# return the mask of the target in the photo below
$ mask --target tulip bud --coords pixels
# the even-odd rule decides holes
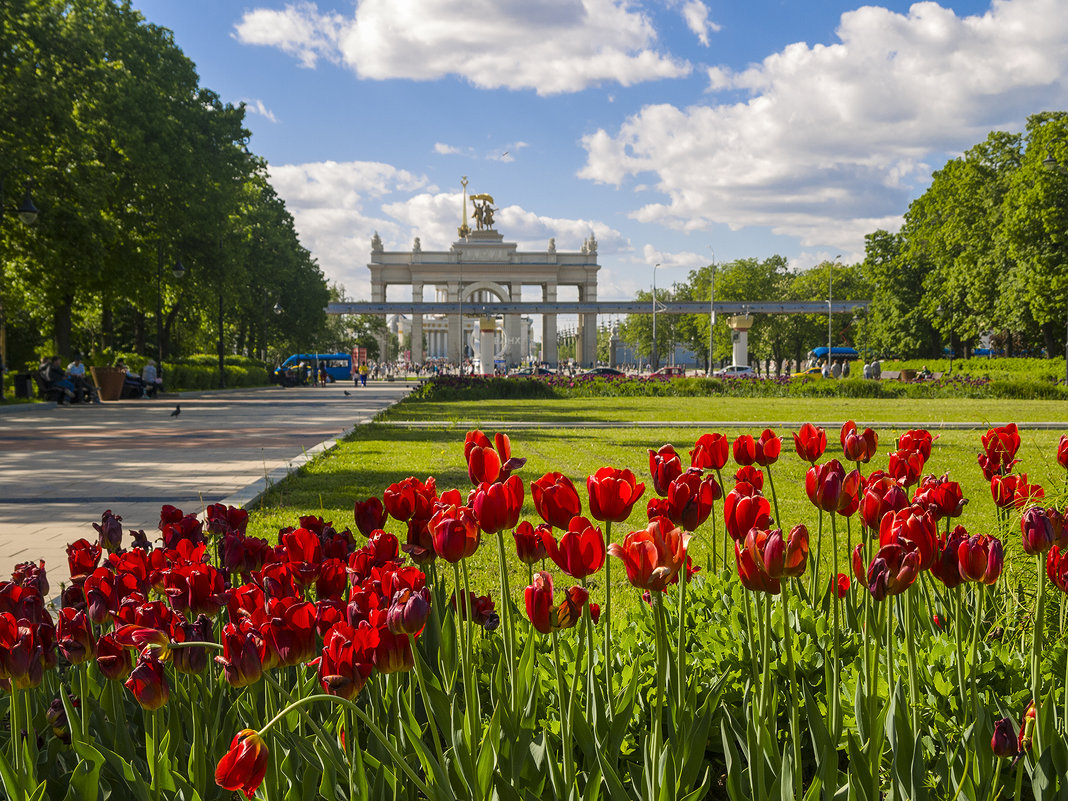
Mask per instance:
[[[111,510],[106,510],[102,515],[100,524],[93,524],[99,535],[99,547],[111,553],[118,551],[121,547],[122,533],[121,516],[113,515]]]
[[[1052,524],[1045,509],[1038,506],[1032,506],[1025,511],[1021,520],[1021,527],[1023,550],[1029,555],[1041,555],[1049,551],[1053,544],[1054,536]]]
[[[250,729],[246,729],[239,732],[234,738],[227,753],[221,758],[215,772],[215,781],[221,788],[232,791],[241,790],[251,799],[265,776],[268,760],[268,750],[263,740],[257,732]]]
[[[1004,758],[1013,758],[1018,754],[1017,732],[1011,721],[1007,718],[1002,718],[995,723],[993,736],[991,740],[991,748],[995,757]]]
[[[394,594],[391,605],[387,613],[387,624],[390,631],[394,634],[403,634],[418,635],[422,630],[430,613],[430,597],[429,590],[425,587],[416,592],[406,588],[398,591]]]

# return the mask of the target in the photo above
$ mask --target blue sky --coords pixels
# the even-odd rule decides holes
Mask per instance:
[[[626,298],[649,286],[654,263],[677,269],[657,274],[662,286],[711,261],[782,254],[799,270],[841,253],[846,262],[863,257],[863,235],[881,227],[895,229],[909,201],[923,191],[933,170],[995,129],[1021,130],[1028,113],[1068,107],[1068,19],[1061,0],[1010,0],[870,5],[824,0],[362,0],[351,2],[188,0],[132,0],[149,21],[173,30],[177,45],[196,63],[203,83],[229,102],[248,104],[253,151],[269,160],[272,182],[293,214],[302,239],[329,278],[344,285],[350,298],[366,298],[370,236],[377,230],[388,249],[408,250],[417,235],[426,250],[447,249],[460,222],[460,177],[468,175],[470,191],[490,193],[497,203],[497,229],[522,248],[542,250],[553,236],[559,250],[577,250],[592,230],[599,242],[600,298]]]

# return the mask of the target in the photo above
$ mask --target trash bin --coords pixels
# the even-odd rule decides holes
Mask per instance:
[[[124,372],[121,368],[111,367],[94,367],[90,368],[93,379],[98,389],[100,400],[105,401],[115,401],[120,399],[124,382]]]
[[[34,384],[32,373],[17,373],[14,379],[14,393],[16,398],[28,399],[32,397]]]

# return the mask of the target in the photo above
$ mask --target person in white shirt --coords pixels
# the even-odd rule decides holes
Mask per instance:
[[[144,387],[144,392],[147,397],[154,397],[162,388],[162,380],[159,376],[156,365],[153,359],[148,359],[142,370],[141,377]]]

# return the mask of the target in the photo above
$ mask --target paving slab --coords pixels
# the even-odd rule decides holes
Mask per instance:
[[[68,577],[65,545],[80,538],[95,539],[93,524],[107,508],[123,518],[124,529],[143,529],[155,536],[162,504],[170,503],[189,513],[201,513],[209,503],[224,502],[239,506],[251,503],[266,486],[329,447],[340,437],[405,396],[415,383],[372,382],[362,389],[347,385],[289,388],[271,387],[164,395],[160,398],[68,406],[41,404],[0,407],[0,580],[6,579],[17,562],[44,559],[53,588]],[[177,405],[182,409],[177,417],[171,416]]]

